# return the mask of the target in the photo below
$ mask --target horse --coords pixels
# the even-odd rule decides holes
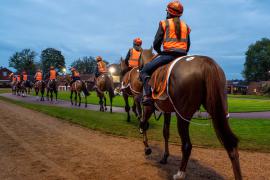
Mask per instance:
[[[132,110],[139,121],[142,116],[141,100],[142,98],[142,84],[140,80],[139,79],[139,68],[132,68],[132,69],[128,67],[123,59],[121,57],[120,61],[120,65],[121,73],[122,84],[121,89],[122,93],[125,103],[125,110],[127,114],[127,122],[130,122],[130,112],[129,114],[130,109],[129,102],[128,100],[129,96],[133,97],[133,101]]]
[[[16,85],[17,81],[12,79],[14,78],[13,77],[16,75],[12,74],[9,76],[11,81],[10,84],[13,96],[14,94],[15,96],[17,91],[16,90]]]
[[[73,93],[75,94],[74,101],[75,99],[75,106],[77,106],[77,97],[79,97],[79,102],[78,106],[80,107],[81,105],[81,92],[85,93],[84,94],[85,100],[85,109],[87,106],[87,96],[89,96],[89,93],[86,86],[85,82],[84,82],[81,80],[75,80],[77,81],[73,82],[70,88],[71,93],[70,96],[71,105],[73,105],[74,104],[73,101]],[[65,81],[68,85],[71,81],[71,77],[68,75],[67,76],[66,74]]]
[[[50,95],[50,100],[53,101],[53,93],[55,94],[55,98],[57,102],[58,91],[58,87],[57,80],[55,79],[53,80],[48,80],[47,85],[47,92],[46,97],[47,95],[47,100],[49,100],[49,93]]]
[[[99,97],[100,111],[105,112],[103,111],[107,111],[106,102],[106,95],[105,97],[104,92],[108,92],[109,93],[110,103],[110,113],[112,113],[112,103],[114,95],[114,88],[112,76],[107,73],[104,73],[100,75],[100,76],[96,78],[96,88],[97,96]]]
[[[217,137],[227,152],[232,165],[235,179],[240,180],[242,179],[238,150],[238,139],[232,131],[228,122],[228,110],[226,90],[226,80],[224,72],[218,64],[211,58],[206,56],[195,55],[193,56],[185,56],[177,59],[169,65],[169,73],[160,67],[154,72],[149,82],[154,89],[153,83],[157,75],[165,76],[167,80],[165,94],[162,99],[154,99],[154,104],[158,109],[164,113],[164,119],[163,134],[165,141],[165,151],[161,160],[159,163],[166,164],[169,153],[168,143],[169,135],[169,129],[171,117],[171,113],[175,112],[177,119],[177,127],[182,143],[182,160],[178,172],[174,175],[174,179],[184,179],[186,174],[186,169],[192,148],[189,132],[189,126],[194,113],[203,105],[206,110],[212,118],[212,121]],[[153,107],[149,106],[143,106],[143,116],[140,123],[140,127],[143,134],[143,141],[145,148],[145,154],[149,155],[152,151],[148,144],[148,140],[146,132],[149,126],[148,120],[153,112]],[[142,60],[146,65],[154,57],[148,52],[142,52]]]
[[[34,83],[34,88],[36,96],[38,96],[39,92],[41,93],[41,97],[40,101],[44,101],[44,94],[46,85],[45,81],[41,80],[37,81]]]

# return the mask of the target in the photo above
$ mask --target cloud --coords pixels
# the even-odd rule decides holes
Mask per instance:
[[[61,50],[65,56],[68,64],[79,57],[93,55],[91,56],[101,55],[112,62],[118,62],[119,56],[125,56],[128,49],[131,47],[133,38],[140,37],[143,39],[143,47],[148,48],[151,46],[160,20],[164,19],[166,15],[166,6],[169,1],[153,0],[145,0],[129,1],[121,0],[115,1],[105,0],[101,1],[91,0],[56,0],[26,0],[16,1],[16,6],[14,6],[14,0],[0,2],[0,43],[1,51],[0,56],[1,65],[8,65],[7,60],[12,53],[23,48],[30,48],[40,53],[44,49],[48,47],[53,47]],[[247,49],[248,45],[264,37],[270,37],[270,25],[269,21],[270,17],[270,3],[266,1],[244,0],[225,1],[221,0],[192,0],[182,0],[185,7],[183,18],[189,25],[192,29],[191,38],[192,44],[190,53],[207,55],[213,57],[224,69],[229,78],[234,74],[239,74],[236,76],[240,79],[244,61],[244,54]]]

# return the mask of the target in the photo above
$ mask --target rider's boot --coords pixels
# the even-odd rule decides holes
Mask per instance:
[[[143,84],[143,97],[142,104],[145,106],[153,106],[153,102],[152,95],[151,86],[149,84],[149,78],[146,78]]]

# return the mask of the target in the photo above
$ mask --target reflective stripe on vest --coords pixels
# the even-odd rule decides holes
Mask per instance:
[[[41,72],[37,72],[36,74],[36,78],[34,78],[38,81],[41,81],[42,79],[42,73]]]
[[[27,75],[24,74],[23,76],[23,80],[26,81],[27,81]]]
[[[74,77],[80,77],[80,75],[78,71],[74,71],[73,74]]]
[[[187,52],[188,44],[188,36],[190,32],[190,30],[186,24],[182,21],[180,19],[180,24],[181,38],[182,39],[178,40],[176,35],[174,22],[173,19],[166,19],[168,20],[161,21],[161,24],[163,29],[165,33],[164,34],[163,47],[164,51],[176,51],[185,53]]]
[[[138,67],[139,65],[139,60],[141,53],[141,51],[137,51],[136,49],[132,48],[131,50],[130,48],[130,53],[129,66],[132,67]]]
[[[98,65],[98,69],[99,73],[106,73],[107,71],[106,63],[102,61],[100,61],[96,64]]]
[[[50,70],[50,80],[52,80],[56,79],[56,71],[54,70]]]

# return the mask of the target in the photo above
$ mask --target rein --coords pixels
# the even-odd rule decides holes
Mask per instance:
[[[154,110],[154,117],[156,121],[159,121],[161,117],[163,114],[161,111],[157,118],[156,114],[156,110]]]

